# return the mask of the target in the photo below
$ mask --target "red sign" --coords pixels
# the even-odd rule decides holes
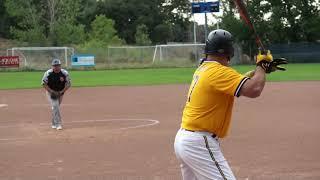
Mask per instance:
[[[0,56],[0,68],[3,67],[19,67],[19,56]]]

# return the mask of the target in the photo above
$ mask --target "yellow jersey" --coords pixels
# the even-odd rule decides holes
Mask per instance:
[[[239,97],[239,93],[242,86],[248,78],[240,74],[230,67],[224,66],[215,61],[204,61],[201,66],[198,67],[194,74],[192,83],[189,89],[187,100],[183,113],[181,127],[188,130],[210,132],[216,134],[220,138],[226,137],[230,124],[233,105],[235,96]]]

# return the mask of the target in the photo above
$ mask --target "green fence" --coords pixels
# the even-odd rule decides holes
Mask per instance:
[[[320,63],[320,43],[292,43],[288,44],[274,44],[270,46],[270,49],[274,57],[284,57],[288,59],[289,63]]]

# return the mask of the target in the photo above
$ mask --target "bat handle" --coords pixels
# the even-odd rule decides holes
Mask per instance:
[[[256,42],[258,46],[259,52],[260,50],[262,54],[267,54],[267,51],[264,47],[264,46],[261,41],[259,37],[256,37]]]
[[[265,54],[266,55],[267,54],[267,50],[265,49],[264,48],[264,47],[259,46],[258,50],[262,53],[260,54]]]

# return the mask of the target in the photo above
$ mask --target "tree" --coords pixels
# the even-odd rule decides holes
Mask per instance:
[[[246,6],[250,17],[257,31],[265,44],[267,45],[271,43],[281,43],[307,41],[314,41],[319,39],[320,22],[319,11],[319,2],[315,2],[311,0],[247,0]],[[238,14],[235,10],[233,0],[222,0],[223,9],[222,26],[231,30],[231,31],[239,42],[245,42],[246,46],[251,45],[250,41],[254,44],[254,36],[252,36],[252,32],[247,27],[243,25],[243,21],[238,22],[238,18],[233,14]],[[268,13],[271,17],[267,17]]]
[[[95,17],[97,14],[98,1],[96,0],[82,0],[81,5],[82,3],[79,16],[78,15],[77,20],[79,24],[83,24],[85,28],[85,31],[88,31],[90,29],[91,23],[95,18]]]
[[[84,26],[78,24],[77,19],[80,13],[82,0],[6,0],[5,4],[7,11],[11,17],[13,17],[17,20],[17,24],[11,27],[11,32],[15,38],[21,41],[25,41],[30,43],[39,45],[43,44],[54,45],[61,45],[66,43],[69,44],[81,42],[84,38]]]
[[[319,5],[320,5],[318,1],[306,0],[268,0],[271,8],[271,21],[270,25],[272,34],[278,38],[273,39],[273,42],[294,42],[307,41],[311,42],[320,39],[319,33],[320,27]]]
[[[115,22],[115,27],[119,33],[120,37],[126,40],[127,43],[131,44],[135,43],[135,37],[137,26],[141,24],[145,24],[152,32],[154,26],[162,22],[164,17],[160,15],[159,8],[157,8],[159,2],[144,0],[129,0],[131,1],[123,0],[114,1],[112,0],[106,0],[104,1],[99,1],[98,6],[98,13],[106,15],[106,17],[113,19]]]
[[[61,45],[66,44],[79,43],[83,42],[84,38],[84,26],[77,23],[77,18],[80,14],[82,0],[48,0],[42,2],[42,6],[45,10],[43,18],[45,22],[47,22],[48,29],[48,33],[47,35],[49,40],[52,45]]]
[[[157,25],[154,29],[153,34],[154,41],[162,44],[165,44],[173,39],[173,35],[172,26],[171,26],[167,24],[161,24]]]
[[[244,53],[248,54],[252,54],[251,51],[252,49],[257,50],[258,48],[255,41],[255,37],[251,29],[250,30],[244,21],[234,14],[238,14],[238,11],[233,1],[227,0],[223,0],[223,11],[224,13],[221,19],[222,23],[220,24],[222,29],[223,28],[230,31],[234,38],[236,43],[241,44],[243,49]],[[268,22],[264,18],[264,14],[270,10],[266,4],[261,4],[261,0],[251,0],[246,3],[249,16],[254,25],[262,40],[265,45],[269,42],[269,38],[268,33],[269,31],[268,26]]]
[[[301,27],[301,30],[303,34],[303,40],[313,42],[311,41],[319,40],[320,38],[319,32],[320,30],[320,13],[319,9],[320,3],[319,1],[307,0],[300,1],[296,0],[296,5],[299,12],[300,17],[301,18],[295,17],[298,18],[298,23]]]
[[[104,48],[111,44],[115,44],[118,45],[124,42],[117,36],[117,32],[114,28],[114,21],[105,17],[104,15],[97,15],[95,19],[91,24],[91,30],[89,33],[89,37],[88,39],[83,46],[85,48]]]
[[[167,39],[167,35],[161,34],[165,36],[159,39],[159,34],[154,31],[159,31],[159,27],[155,28],[160,25],[170,25],[171,30],[177,27],[183,29],[180,31],[188,31],[188,26],[189,20],[188,16],[184,16],[189,13],[181,13],[184,12],[189,12],[188,6],[190,2],[187,0],[173,0],[169,1],[163,0],[120,0],[116,1],[110,0],[106,0],[104,1],[98,1],[98,9],[97,13],[103,14],[109,18],[114,19],[115,23],[115,27],[119,33],[119,37],[125,39],[127,43],[131,44],[135,43],[135,36],[138,25],[145,24],[149,30],[149,36],[153,43],[158,43],[163,41],[163,39]],[[171,40],[178,40],[181,41],[186,39],[180,36],[176,39],[171,36]]]
[[[186,0],[169,0],[171,1],[166,1],[166,5],[162,5],[165,16],[165,22],[162,24],[170,24],[172,28],[173,34],[172,39],[170,40],[177,42],[185,42],[190,40],[188,36],[188,34],[189,28],[191,24],[190,20],[191,14],[191,6],[190,1]]]
[[[6,0],[5,5],[6,9],[10,16],[15,17],[18,21],[16,26],[11,26],[9,31],[13,34],[13,38],[14,37],[21,41],[25,41],[29,42],[33,44],[40,44],[46,41],[46,38],[44,34],[45,28],[41,21],[41,18],[43,14],[43,11],[39,8],[41,7],[35,6],[36,2],[32,0]]]
[[[103,15],[97,15],[95,19],[91,24],[91,28],[92,28],[91,32],[89,34],[89,38],[91,39],[95,39],[99,40],[108,44],[113,37],[117,37],[116,33],[118,32],[114,29],[114,24],[115,24],[113,20],[107,18]]]
[[[61,22],[57,22],[57,29],[54,29],[54,33],[56,34],[56,39],[55,39],[57,43],[56,44],[60,46],[62,46],[66,44],[80,44],[84,42],[86,38],[86,35],[84,29],[84,25],[80,24],[81,25],[76,25],[65,23]]]
[[[0,37],[4,37],[9,38],[10,36],[10,26],[14,23],[14,19],[12,18],[10,18],[9,14],[7,12],[5,5],[5,1],[0,1]]]
[[[137,45],[151,45],[152,42],[151,41],[149,37],[148,30],[147,26],[143,24],[142,25],[138,25],[137,28],[135,36],[135,40]]]

